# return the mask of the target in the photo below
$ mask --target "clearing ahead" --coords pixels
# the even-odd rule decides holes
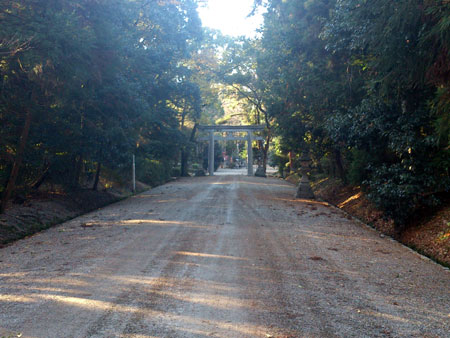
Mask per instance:
[[[450,275],[448,271],[342,214],[339,210],[319,202],[293,200],[294,187],[280,180],[240,176],[214,176],[201,178],[183,179],[78,218],[0,250],[0,336],[47,337],[361,337],[419,336],[444,337],[450,332]]]

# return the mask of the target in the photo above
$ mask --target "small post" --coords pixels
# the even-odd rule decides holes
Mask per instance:
[[[135,156],[133,153],[132,158],[132,190],[134,194],[136,191],[136,182],[135,165]]]
[[[209,152],[208,159],[209,171],[209,175],[212,176],[214,175],[214,131],[210,131],[209,136]]]
[[[247,149],[248,167],[248,176],[253,176],[253,160],[252,141],[252,131],[248,131],[247,140]]]

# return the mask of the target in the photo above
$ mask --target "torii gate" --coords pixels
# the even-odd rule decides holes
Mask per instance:
[[[248,176],[253,176],[253,161],[252,140],[265,140],[261,137],[254,137],[253,133],[257,131],[264,131],[265,126],[261,125],[239,126],[214,125],[212,126],[198,126],[198,129],[202,131],[209,132],[209,137],[205,138],[200,138],[197,140],[205,141],[209,141],[208,163],[208,167],[209,175],[212,176],[214,175],[214,140],[235,141],[247,141],[247,152],[248,172]],[[237,137],[231,136],[222,137],[217,137],[213,134],[216,132],[246,132],[248,137]]]

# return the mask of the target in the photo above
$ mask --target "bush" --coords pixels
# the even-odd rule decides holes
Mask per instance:
[[[368,179],[368,167],[370,163],[371,157],[367,152],[357,149],[353,149],[350,154],[350,162],[347,174],[347,179],[350,184],[355,185],[360,185],[364,181]]]
[[[179,167],[174,167],[173,169],[172,167],[171,173],[171,177],[181,177],[181,168]]]
[[[328,154],[327,154],[320,159],[318,167],[319,168],[319,172],[324,173],[329,176],[335,176],[334,167],[332,162]]]
[[[436,205],[439,201],[431,194],[427,193],[428,189],[436,185],[431,174],[425,171],[420,174],[399,164],[395,164],[390,166],[384,165],[375,169],[369,181],[363,182],[369,186],[369,192],[368,196],[378,207],[384,211],[386,216],[393,219],[398,229],[405,225],[409,218],[420,205]]]
[[[144,158],[146,159],[139,160],[136,166],[136,176],[138,180],[151,186],[156,186],[162,184],[166,182],[170,179],[170,164],[165,162]]]
[[[196,171],[201,168],[201,165],[197,163],[193,163],[191,166],[191,169],[194,171]]]
[[[272,153],[269,158],[269,165],[273,167],[278,167],[279,174],[283,177],[284,176],[285,168],[286,164],[289,165],[289,158],[287,155]]]

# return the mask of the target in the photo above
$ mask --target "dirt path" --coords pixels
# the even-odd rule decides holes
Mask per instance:
[[[387,337],[448,337],[450,330],[450,272],[446,270],[360,224],[347,218],[337,210],[321,203],[292,200],[295,188],[279,180],[230,176],[218,176],[180,180],[74,220],[0,250],[0,336],[47,337]]]

